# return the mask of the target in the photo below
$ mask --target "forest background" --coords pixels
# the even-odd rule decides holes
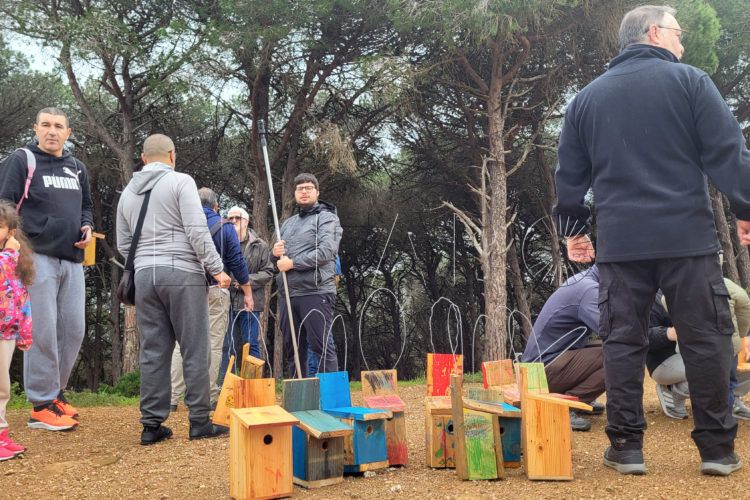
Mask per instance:
[[[270,164],[282,221],[294,212],[292,179],[300,172],[313,172],[321,181],[321,199],[335,203],[345,232],[339,251],[343,270],[333,328],[341,365],[356,380],[360,370],[397,367],[402,380],[423,375],[426,352],[463,352],[467,371],[477,371],[482,360],[497,359],[522,351],[535,316],[550,293],[577,269],[566,259],[549,213],[556,193],[553,179],[561,118],[570,97],[601,73],[618,50],[616,32],[623,14],[638,2],[615,0],[95,0],[0,0],[0,156],[32,140],[31,125],[39,108],[55,105],[68,111],[74,131],[68,148],[89,167],[96,229],[107,236],[98,242],[96,266],[87,267],[86,334],[71,383],[73,388],[99,390],[138,370],[138,339],[134,308],[121,306],[113,292],[120,277],[122,258],[115,249],[115,214],[120,192],[140,166],[140,145],[149,134],[161,132],[175,139],[179,169],[219,193],[223,212],[235,203],[247,208],[257,234],[271,242],[273,231],[269,195],[257,125],[261,119],[268,123]],[[709,73],[750,138],[750,10],[744,0],[681,0],[675,4],[684,33],[684,61]],[[712,187],[712,202],[728,278],[750,287],[750,255],[737,244],[734,221],[725,199]],[[270,365],[276,378],[281,378],[281,340],[276,324],[276,292],[269,287],[270,305],[261,317]],[[22,380],[19,353],[12,367],[13,380]]]

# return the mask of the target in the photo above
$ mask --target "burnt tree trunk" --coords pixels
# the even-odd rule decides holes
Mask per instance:
[[[527,296],[526,288],[524,284],[523,276],[517,253],[517,242],[514,240],[507,251],[508,271],[510,275],[513,292],[518,312],[522,317],[515,317],[519,325],[525,342],[531,336],[532,328],[530,321],[531,314]]]
[[[710,195],[715,222],[719,239],[724,255],[723,271],[725,276],[736,283],[739,283],[740,279],[738,272],[731,232],[729,227],[723,202],[723,196],[714,186],[710,186]]]

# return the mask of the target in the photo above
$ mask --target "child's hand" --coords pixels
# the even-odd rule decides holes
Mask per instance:
[[[16,238],[12,236],[6,240],[5,247],[7,249],[11,249],[17,251],[21,250],[20,249],[20,244]]]
[[[16,341],[16,346],[19,350],[24,351],[24,352],[29,350],[32,345],[32,340],[22,340],[20,339]]]

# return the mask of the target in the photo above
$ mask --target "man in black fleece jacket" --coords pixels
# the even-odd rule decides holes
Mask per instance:
[[[622,52],[612,60],[607,71],[584,89],[569,103],[559,143],[559,165],[556,173],[557,203],[553,210],[573,261],[590,261],[595,255],[587,233],[590,212],[583,199],[592,187],[597,213],[597,261],[600,274],[599,302],[607,394],[607,434],[612,445],[605,451],[604,463],[624,474],[645,474],[642,448],[645,425],[642,402],[649,310],[659,287],[664,292],[676,327],[690,387],[695,426],[692,436],[702,457],[701,473],[726,476],[742,466],[733,449],[737,426],[728,403],[728,375],[732,357],[731,336],[733,327],[718,255],[719,246],[707,187],[707,177],[727,196],[737,217],[741,244],[750,244],[750,154],[735,118],[707,74],[691,66],[680,64],[682,31],[669,7],[640,6],[626,14],[619,30]]]
[[[86,166],[63,149],[71,132],[66,115],[56,108],[45,108],[39,112],[34,127],[38,142],[25,146],[33,155],[36,164],[26,197],[25,188],[29,171],[26,151],[18,150],[9,156],[0,169],[0,197],[19,205],[22,227],[33,247],[36,276],[29,290],[33,321],[33,346],[24,354],[24,382],[27,398],[33,406],[28,427],[57,431],[76,427],[77,410],[65,401],[64,392],[85,333],[85,284],[82,266],[83,250],[93,236],[92,204]]]

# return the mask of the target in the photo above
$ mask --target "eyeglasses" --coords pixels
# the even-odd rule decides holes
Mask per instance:
[[[240,216],[231,216],[227,217],[227,219],[228,221],[233,222],[242,220],[242,217]]]
[[[315,190],[316,189],[315,186],[306,186],[300,185],[302,186],[297,186],[295,190],[297,192],[311,192]]]
[[[688,32],[688,31],[681,28],[665,27],[666,26],[657,25],[658,28],[671,30],[679,32],[677,34],[678,38],[681,42],[683,34]]]

